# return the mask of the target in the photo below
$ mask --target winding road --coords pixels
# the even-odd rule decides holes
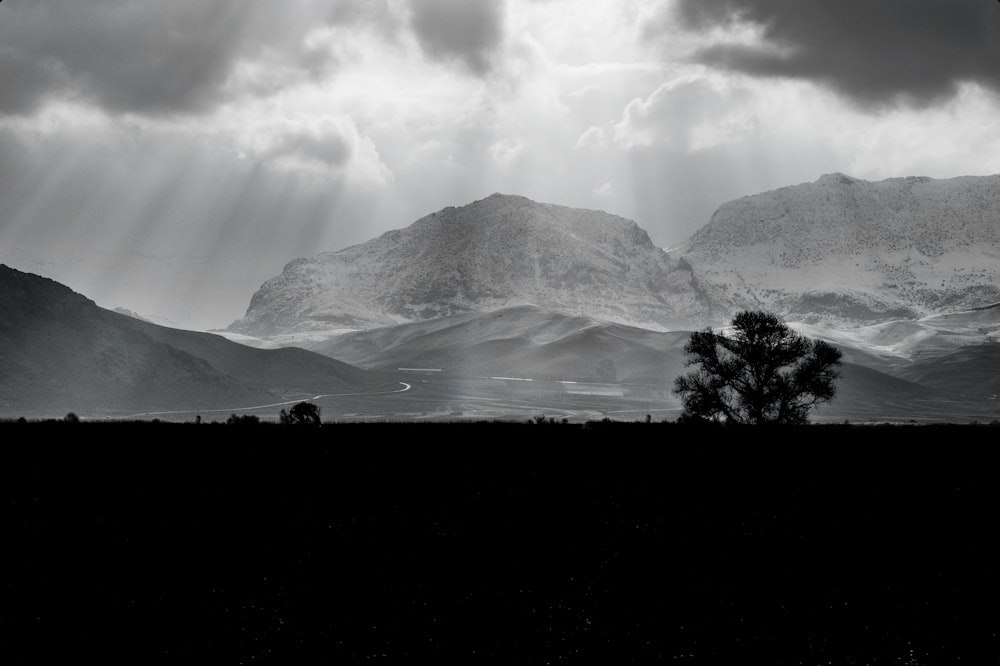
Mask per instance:
[[[308,398],[302,398],[269,404],[244,407],[217,409],[208,409],[198,410],[194,409],[184,410],[145,412],[129,415],[121,418],[133,418],[174,415],[182,414],[223,413],[227,412],[231,413],[248,411],[293,405],[306,400],[317,400],[325,398],[386,395],[402,393],[411,390],[412,385],[405,382],[399,382],[404,388],[391,391],[326,394],[321,394]]]

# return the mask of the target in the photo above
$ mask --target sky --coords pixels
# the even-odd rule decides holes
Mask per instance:
[[[871,180],[903,176],[949,177],[1000,173],[1000,4],[991,0],[275,0],[7,0],[0,4],[0,262],[66,283],[106,307],[121,306],[185,328],[224,327],[243,314],[255,289],[293,259],[360,243],[449,205],[464,205],[498,191],[544,202],[603,210],[635,220],[664,248],[681,242],[709,220],[716,207],[731,199],[840,172]]]

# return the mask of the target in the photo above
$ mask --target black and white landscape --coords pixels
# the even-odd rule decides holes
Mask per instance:
[[[3,268],[4,334],[3,408],[8,415],[78,412],[99,417],[150,414],[181,419],[233,410],[272,416],[286,403],[317,397],[328,417],[353,420],[510,419],[540,414],[576,420],[676,415],[680,404],[671,393],[673,379],[685,370],[684,345],[691,330],[724,325],[736,310],[759,309],[775,312],[804,334],[834,343],[845,354],[838,399],[818,412],[819,420],[954,422],[995,419],[1000,404],[1000,261],[1000,176],[949,179],[904,178],[872,183],[833,173],[813,182],[746,197],[723,205],[692,238],[669,250],[656,247],[638,224],[606,213],[537,203],[523,197],[497,194],[464,206],[450,207],[360,245],[293,261],[255,292],[245,316],[218,333],[184,332],[104,310],[85,298],[43,278]]]
[[[542,413],[579,422],[603,418],[677,417],[679,402],[670,392],[687,332],[726,325],[740,309],[774,311],[799,332],[835,343],[846,355],[839,397],[816,413],[818,420],[969,421],[996,418],[996,304],[1000,303],[1000,130],[997,126],[996,6],[983,0],[930,1],[918,12],[899,0],[832,9],[822,2],[651,0],[501,0],[305,0],[287,8],[262,1],[80,2],[65,10],[45,1],[6,3],[0,15],[0,210],[0,262],[20,273],[52,279],[107,309],[192,336],[51,304],[57,292],[5,293],[0,415],[105,417],[158,413],[178,420],[345,392],[373,395],[321,399],[332,419],[522,418]],[[356,367],[321,376],[319,360],[299,380],[267,354],[228,350],[223,361],[206,348],[231,350],[205,331],[253,348],[303,348]],[[410,389],[397,394],[366,390],[384,384]],[[253,413],[275,419],[275,407]]]
[[[0,661],[6,664],[673,664],[801,666],[980,664],[998,661],[997,439],[1000,402],[1000,2],[977,0],[8,0],[0,3],[0,603]]]

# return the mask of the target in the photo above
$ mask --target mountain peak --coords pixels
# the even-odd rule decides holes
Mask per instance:
[[[684,256],[719,302],[730,302],[737,308],[764,307],[791,317],[819,317],[856,323],[932,314],[987,305],[1000,299],[1000,270],[994,252],[1000,241],[1000,177],[958,177],[941,180],[918,177],[868,181],[833,172],[816,181],[770,191],[724,204],[692,239]]]
[[[460,208],[467,208],[485,205],[495,206],[542,207],[549,205],[537,202],[522,195],[514,194],[507,194],[495,192],[486,198],[471,202],[465,206],[457,207]],[[456,207],[449,207],[450,210]]]
[[[815,185],[826,186],[838,186],[853,185],[859,183],[866,182],[840,172],[833,172],[822,175],[816,182]]]
[[[253,297],[245,317],[229,327],[234,331],[256,335],[352,328],[362,329],[530,304],[548,309],[626,323],[663,327],[678,322],[679,314],[666,291],[674,260],[654,246],[647,233],[633,221],[603,212],[535,202],[523,196],[497,193],[461,207],[449,207],[418,220],[405,229],[391,231],[367,243],[290,263],[282,274],[265,283]]]

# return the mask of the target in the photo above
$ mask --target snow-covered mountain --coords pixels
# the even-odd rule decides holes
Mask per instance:
[[[853,326],[897,319],[909,319],[987,306],[1000,301],[1000,176],[943,179],[895,178],[874,183],[839,174],[828,174],[813,182],[746,197],[722,205],[708,224],[672,254],[691,269],[711,298],[737,309],[762,308],[781,313],[785,318],[825,324]]]
[[[520,196],[494,195],[460,208],[450,207],[360,245],[291,262],[280,275],[266,282],[254,295],[244,318],[230,326],[232,332],[261,336],[334,329],[366,329],[469,312],[487,312],[523,304],[610,321],[663,329],[710,315],[691,283],[692,275],[652,243],[647,233],[632,221],[602,212],[537,203]]]
[[[722,324],[739,309],[768,309],[791,321],[843,329],[952,313],[1000,303],[1000,176],[947,179],[901,178],[870,182],[830,173],[815,181],[743,198],[724,204],[690,240],[666,253],[653,245],[646,232],[633,222],[606,213],[537,203],[518,196],[494,195],[460,208],[450,207],[360,245],[291,262],[253,296],[245,317],[231,325],[230,332],[260,337],[299,334],[322,335],[345,329],[367,329],[526,305],[577,316],[656,329]]]

